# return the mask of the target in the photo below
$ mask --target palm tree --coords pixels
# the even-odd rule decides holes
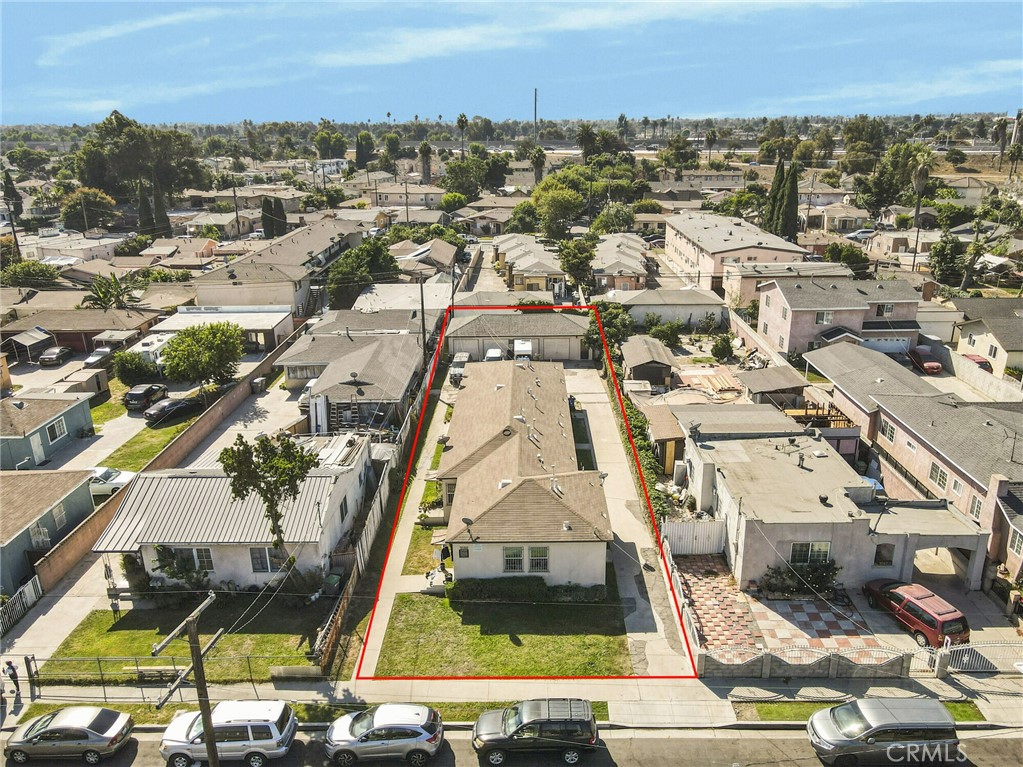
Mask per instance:
[[[1008,123],[1006,118],[1002,117],[995,121],[992,130],[992,137],[999,147],[999,156],[998,171],[1002,170],[1002,162],[1008,138]]]
[[[456,121],[456,125],[460,133],[461,147],[461,157],[464,161],[465,154],[464,141],[464,135],[469,123],[468,119],[465,113],[460,113]]]
[[[718,136],[714,129],[708,129],[704,136],[704,143],[706,144],[708,153],[708,165],[711,157],[711,151],[713,146],[717,141]]]
[[[109,278],[98,275],[92,281],[89,292],[81,301],[81,306],[85,308],[116,309],[126,309],[133,305],[138,304],[141,298],[134,293],[140,286],[134,279],[119,280],[115,274]]]
[[[650,120],[647,116],[643,116],[640,122],[643,129],[644,134],[644,138],[647,138],[648,134],[648,130],[651,124]]]
[[[546,157],[545,153],[541,147],[537,146],[531,152],[529,156],[534,172],[534,178],[536,185],[541,182],[546,162]]]
[[[582,152],[584,162],[586,162],[593,153],[596,146],[597,136],[591,124],[587,123],[583,123],[578,126],[576,136],[576,140]]]
[[[933,152],[929,147],[920,146],[912,162],[911,177],[912,186],[916,195],[916,201],[914,217],[914,225],[916,229],[916,243],[914,247],[912,267],[915,271],[916,254],[918,250],[920,230],[920,212],[922,196],[926,189],[929,178],[929,172],[934,163],[935,159]]]
[[[1023,144],[1015,143],[1009,149],[1007,155],[1010,161],[1010,165],[1009,176],[1012,177],[1016,172],[1020,160],[1023,159]]]
[[[418,151],[422,167],[422,175],[423,183],[430,184],[432,179],[431,160],[433,151],[429,141],[423,140],[419,146]]]

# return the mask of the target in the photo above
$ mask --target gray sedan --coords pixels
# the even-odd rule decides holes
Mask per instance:
[[[77,706],[60,709],[30,720],[18,726],[4,748],[4,757],[12,763],[22,764],[31,759],[79,758],[90,764],[97,764],[103,758],[114,754],[126,744],[134,727],[132,716],[111,709],[89,706]]]

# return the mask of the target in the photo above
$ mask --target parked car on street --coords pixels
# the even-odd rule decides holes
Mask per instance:
[[[862,589],[869,606],[890,611],[896,620],[912,633],[917,644],[922,647],[942,647],[947,639],[952,645],[969,644],[970,630],[966,616],[958,609],[923,586],[890,579],[880,579],[866,583]]]
[[[200,414],[205,408],[205,403],[202,397],[197,396],[182,398],[167,398],[160,401],[145,411],[143,415],[150,426],[176,419]]]
[[[989,360],[982,356],[977,354],[965,354],[964,357],[974,363],[983,370],[989,373],[993,373],[993,368]]]
[[[438,712],[426,706],[411,704],[382,704],[362,711],[348,714],[337,719],[330,726],[325,737],[325,749],[328,758],[339,767],[349,767],[358,761],[376,759],[403,759],[414,767],[422,767],[436,754],[443,744],[444,737],[442,720]]]
[[[821,763],[849,767],[860,764],[954,764],[966,762],[961,755],[953,717],[941,701],[930,699],[898,698],[873,698],[855,700],[814,713],[807,722],[807,736]]]
[[[222,761],[242,761],[251,767],[265,767],[268,760],[285,756],[290,748],[297,732],[297,719],[291,707],[283,700],[220,701],[211,711],[218,756]],[[160,753],[170,767],[191,767],[197,761],[205,761],[207,757],[202,719],[199,711],[181,712],[166,728],[160,744]]]
[[[166,386],[162,384],[141,384],[133,387],[123,396],[122,401],[127,410],[145,410],[154,403],[168,396],[168,391]]]
[[[513,705],[508,708],[486,711],[477,719],[472,732],[472,746],[485,765],[504,765],[510,753],[521,752],[531,755],[540,752],[560,752],[563,763],[576,764],[581,761],[583,753],[594,750],[598,743],[598,731],[591,703],[585,699],[531,699]]]
[[[458,237],[468,244],[474,244],[479,243],[479,239],[477,236],[470,234],[465,234],[459,233]]]
[[[68,347],[58,346],[48,348],[39,356],[38,361],[39,365],[44,366],[58,366],[63,364],[72,357],[74,353],[72,349]]]
[[[943,367],[940,361],[931,352],[929,347],[923,346],[918,346],[909,350],[907,354],[912,365],[927,375],[936,375],[943,372]]]
[[[844,236],[845,238],[862,244],[869,240],[874,233],[874,229],[861,229]]]
[[[78,758],[89,764],[97,764],[104,758],[116,753],[129,741],[135,723],[130,715],[115,710],[93,706],[72,706],[57,710],[29,720],[19,725],[8,740],[3,753],[8,763],[23,764],[32,759]]]

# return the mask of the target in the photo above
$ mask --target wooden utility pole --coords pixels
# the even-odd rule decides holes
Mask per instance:
[[[219,758],[213,724],[209,695],[205,677],[203,653],[199,641],[199,635],[197,625],[197,616],[192,614],[185,621],[192,660],[194,682],[199,703],[209,767],[219,767]]]

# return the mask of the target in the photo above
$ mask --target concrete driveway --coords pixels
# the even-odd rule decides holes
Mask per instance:
[[[51,367],[43,367],[33,362],[18,362],[10,365],[10,371],[12,383],[17,386],[21,386],[23,390],[48,387],[66,376],[83,368],[84,362],[87,355],[83,353],[78,353],[62,365]]]

